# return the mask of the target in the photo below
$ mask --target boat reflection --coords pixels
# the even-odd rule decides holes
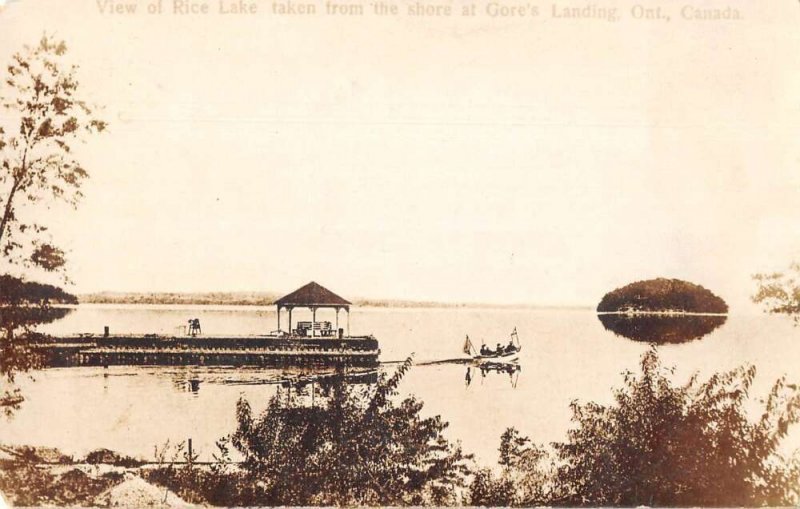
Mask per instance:
[[[727,316],[723,315],[672,315],[640,314],[636,315],[613,313],[598,314],[599,319],[605,328],[617,335],[636,341],[660,344],[677,344],[699,339],[709,334],[721,326],[726,322]]]
[[[487,376],[502,375],[508,375],[512,388],[516,388],[521,370],[521,365],[514,363],[482,363],[475,366],[467,366],[465,378],[465,386],[469,387],[475,378],[480,377],[481,384]]]

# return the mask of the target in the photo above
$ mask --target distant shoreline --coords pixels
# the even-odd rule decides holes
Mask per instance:
[[[281,295],[267,292],[200,292],[196,293],[162,292],[100,292],[100,293],[78,294],[78,304],[135,305],[204,305],[227,306],[272,306]],[[360,307],[399,308],[463,308],[467,309],[480,308],[522,309],[573,309],[578,310],[593,309],[590,305],[552,305],[518,304],[466,303],[361,298],[353,300],[353,305]]]

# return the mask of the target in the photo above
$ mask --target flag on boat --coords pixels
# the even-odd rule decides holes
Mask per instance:
[[[465,344],[464,342],[463,352],[468,355],[471,354],[471,351],[473,348],[468,336],[467,334]]]

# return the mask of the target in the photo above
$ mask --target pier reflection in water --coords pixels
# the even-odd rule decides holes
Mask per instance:
[[[723,325],[728,318],[724,315],[650,315],[644,314],[634,315],[614,313],[597,314],[599,319],[605,328],[615,334],[635,341],[662,344],[670,344],[683,343],[699,339],[711,333]]]
[[[238,373],[227,370],[218,373],[214,370],[206,370],[201,371],[185,372],[177,372],[173,374],[173,385],[178,392],[187,392],[196,395],[200,392],[201,384],[205,385],[252,386],[256,385],[275,386],[283,389],[294,390],[301,394],[310,390],[323,396],[327,396],[331,387],[338,383],[343,382],[349,385],[374,384],[378,381],[378,370],[351,369],[346,372],[321,369],[301,372],[294,370],[280,370],[260,371],[238,370]]]

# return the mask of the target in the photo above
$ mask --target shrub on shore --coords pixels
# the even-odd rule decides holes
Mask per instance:
[[[413,397],[397,401],[397,386],[412,362],[408,359],[392,377],[382,376],[376,385],[368,388],[351,386],[343,382],[333,385],[324,402],[310,406],[300,397],[291,400],[280,393],[272,398],[267,409],[262,415],[254,416],[249,403],[241,399],[237,406],[238,427],[231,437],[231,443],[244,458],[237,468],[218,467],[214,470],[202,470],[189,465],[177,470],[165,467],[151,474],[150,479],[172,488],[181,497],[191,501],[192,494],[180,490],[200,490],[201,498],[193,500],[223,505],[453,505],[457,503],[459,490],[466,485],[469,456],[462,453],[460,446],[447,442],[442,433],[448,425],[439,416],[424,418],[420,415],[423,404]]]
[[[642,356],[639,373],[627,372],[610,405],[572,402],[573,423],[565,441],[538,447],[512,427],[501,436],[499,470],[474,469],[468,456],[442,436],[446,425],[439,417],[422,418],[422,403],[412,398],[398,399],[396,389],[410,361],[391,378],[383,377],[376,386],[362,387],[335,384],[311,406],[306,395],[277,394],[263,414],[255,416],[246,401],[240,400],[237,410],[238,428],[230,437],[217,443],[220,451],[211,465],[201,465],[180,446],[169,461],[162,450],[157,468],[141,467],[133,471],[155,484],[189,502],[222,506],[291,505],[456,505],[464,501],[473,505],[628,506],[788,506],[800,503],[800,457],[784,458],[780,453],[785,437],[800,418],[800,390],[780,379],[774,384],[755,419],[749,396],[756,372],[751,366],[713,375],[702,383],[695,375],[686,384],[674,384],[653,347]],[[63,464],[70,459],[56,453],[18,447],[13,459],[0,464],[0,490],[8,490],[16,504],[90,505],[94,496],[120,480],[119,474],[90,474]],[[85,458],[98,463],[125,461],[125,457],[100,449]],[[241,454],[243,462],[235,464],[229,459],[231,446]]]
[[[548,460],[525,439],[506,433],[501,448],[508,450],[500,477],[478,478],[471,488],[474,503],[480,503],[487,492],[496,497],[491,501],[503,504],[585,506],[788,506],[800,503],[800,460],[782,457],[779,448],[790,427],[800,421],[800,391],[781,378],[773,385],[759,419],[751,420],[746,409],[756,371],[754,367],[745,367],[712,376],[701,384],[695,375],[684,385],[673,385],[653,348],[641,358],[641,373],[625,373],[623,388],[614,391],[614,403],[610,405],[572,403],[573,423],[566,442],[553,443]],[[524,492],[525,483],[539,485],[539,490]],[[515,485],[515,490],[505,490],[503,482]],[[507,498],[497,497],[510,492]]]
[[[89,473],[76,466],[71,466],[73,459],[54,449],[27,447],[3,447],[3,453],[12,458],[0,462],[0,492],[4,493],[9,502],[17,506],[93,506],[97,496],[109,488],[122,482],[124,475],[120,472],[112,471],[101,473]]]

